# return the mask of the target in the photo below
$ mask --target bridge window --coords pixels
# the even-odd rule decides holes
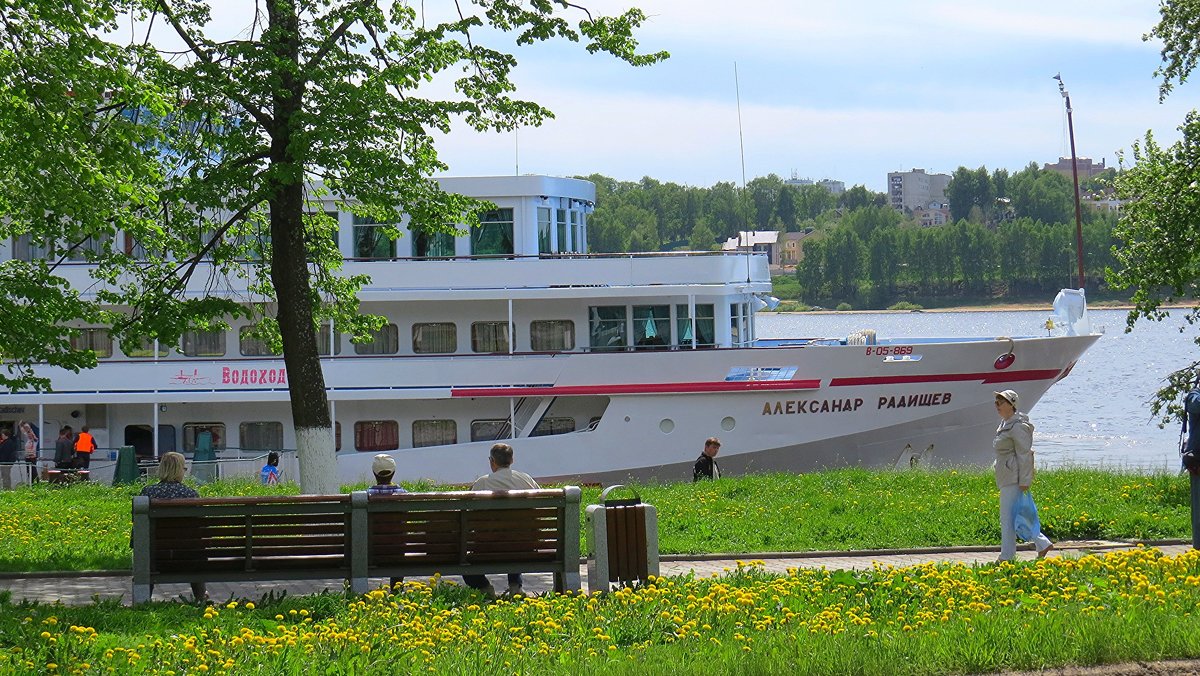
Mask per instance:
[[[356,214],[353,219],[354,245],[354,257],[368,259],[385,259],[396,258],[396,244],[386,231],[389,225],[377,223],[373,218]]]
[[[694,336],[697,347],[711,347],[715,345],[715,331],[714,304],[694,304],[696,318],[688,318],[688,305],[676,305],[678,344],[682,347],[690,347]]]
[[[279,352],[273,351],[267,343],[262,339],[252,335],[253,327],[247,326],[241,328],[239,334],[239,347],[241,355],[246,356],[269,356],[281,354]]]
[[[633,320],[634,340],[636,349],[663,349],[670,345],[671,341],[670,330],[670,309],[668,305],[656,305],[652,306],[633,306]]]
[[[594,306],[589,308],[589,334],[590,348],[594,351],[614,351],[625,350],[626,344],[628,311],[626,306]]]
[[[480,225],[471,231],[471,254],[479,256],[510,255],[514,254],[513,217],[513,208],[491,210],[480,215]]]

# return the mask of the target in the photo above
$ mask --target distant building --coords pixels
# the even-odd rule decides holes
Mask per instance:
[[[920,226],[925,227],[930,227],[944,225],[950,222],[951,217],[950,214],[949,204],[934,202],[927,205],[918,207],[912,210],[913,217]]]
[[[817,181],[807,178],[799,178],[795,176],[783,181],[784,185],[798,187],[812,185],[816,185],[824,188],[833,195],[838,195],[844,193],[846,189],[843,181],[828,179],[824,179]]]
[[[946,203],[945,190],[951,178],[949,174],[929,174],[923,169],[913,169],[907,172],[892,172],[888,174],[887,190],[889,203],[893,208],[903,211],[913,211],[927,206],[931,203]]]
[[[800,232],[756,231],[740,231],[737,237],[730,238],[723,243],[722,250],[727,251],[749,250],[767,253],[770,268],[776,271],[782,268],[796,265],[803,258],[802,241],[814,233],[812,227]]]
[[[1076,164],[1080,180],[1090,178],[1106,170],[1105,159],[1102,158],[1098,164],[1089,158],[1083,157],[1079,157]],[[1053,171],[1062,174],[1068,178],[1072,177],[1071,159],[1060,157],[1057,163],[1052,164],[1048,163],[1044,164],[1043,169]]]
[[[796,266],[803,258],[803,241],[814,233],[812,227],[800,232],[785,232],[780,235],[780,240],[776,249],[778,253],[778,258],[772,261],[772,266],[779,268]]]
[[[834,195],[838,195],[844,193],[846,189],[843,181],[828,179],[823,179],[815,183],[817,185],[824,188]]]

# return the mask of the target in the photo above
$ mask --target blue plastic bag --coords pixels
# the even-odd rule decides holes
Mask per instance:
[[[1041,531],[1040,521],[1035,503],[1029,491],[1023,491],[1016,500],[1013,509],[1013,519],[1015,531],[1018,537],[1025,541],[1032,541]]]

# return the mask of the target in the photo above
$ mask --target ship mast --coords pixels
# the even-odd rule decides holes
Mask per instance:
[[[1053,78],[1057,80],[1060,93],[1064,100],[1067,115],[1071,154],[1072,171],[1076,234],[1076,245],[1078,277],[1078,284],[1080,289],[1085,289],[1085,280],[1083,254],[1083,244],[1081,218],[1081,210],[1078,173],[1078,167],[1073,129],[1072,108],[1069,93],[1066,89],[1060,74],[1056,74]]]

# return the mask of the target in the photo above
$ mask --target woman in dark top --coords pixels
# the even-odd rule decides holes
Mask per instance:
[[[174,452],[168,452],[161,457],[158,472],[159,482],[145,486],[140,494],[155,500],[166,500],[186,498],[198,498],[199,494],[192,488],[182,483],[185,472],[185,459],[181,454]],[[207,601],[207,596],[205,583],[190,583],[195,601]]]

